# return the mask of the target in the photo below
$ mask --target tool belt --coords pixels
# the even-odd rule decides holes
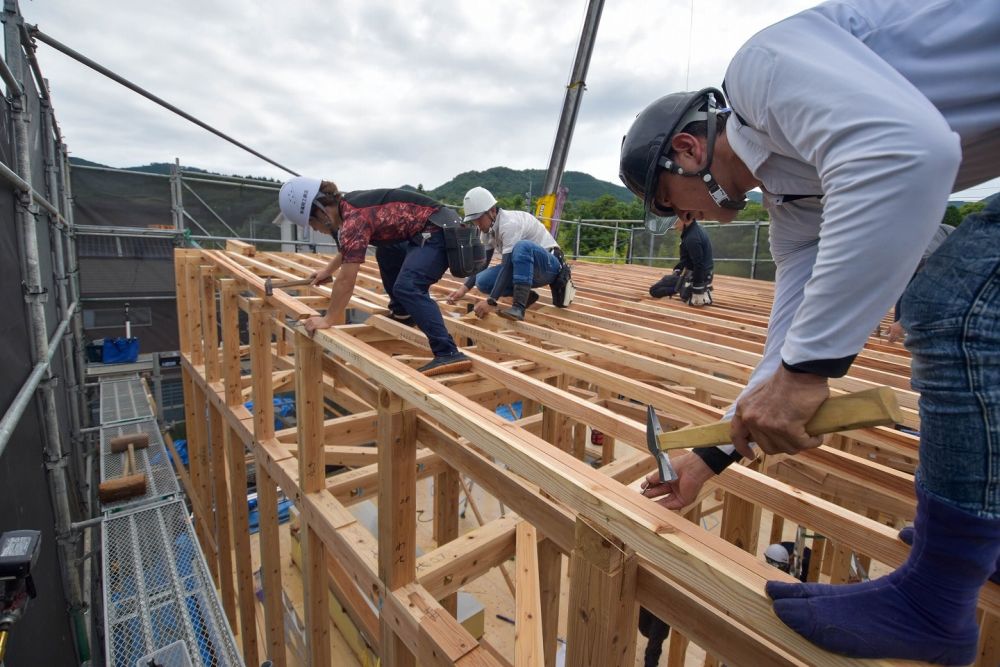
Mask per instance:
[[[449,270],[455,278],[465,278],[475,274],[486,267],[486,250],[481,241],[479,231],[476,226],[462,224],[461,220],[454,210],[443,207],[430,216],[429,222],[440,228],[444,236]]]
[[[677,290],[677,294],[682,301],[689,303],[693,294],[707,290],[711,295],[713,276],[713,272],[709,271],[704,285],[694,285],[693,280],[693,272],[689,270],[685,270],[681,275],[678,281]]]
[[[565,308],[570,306],[575,296],[575,287],[572,281],[571,272],[571,268],[565,261],[564,253],[558,248],[554,248],[549,251],[559,260],[561,266],[560,270],[555,279],[550,286],[552,294],[552,300],[554,305],[561,308]]]

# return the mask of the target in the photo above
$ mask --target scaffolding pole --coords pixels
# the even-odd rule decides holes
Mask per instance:
[[[12,113],[14,141],[14,156],[18,175],[29,189],[17,188],[16,215],[25,299],[28,312],[28,327],[32,361],[43,368],[37,383],[44,437],[44,454],[54,515],[60,567],[73,630],[77,640],[75,644],[79,661],[89,659],[88,631],[82,639],[82,618],[87,606],[84,600],[79,573],[76,567],[76,543],[70,530],[71,518],[67,464],[58,422],[58,412],[51,369],[51,352],[47,332],[45,305],[47,294],[41,282],[38,241],[37,208],[34,204],[29,153],[28,109],[24,83],[23,54],[20,33],[22,18],[15,0],[5,0],[4,15],[4,28],[6,48],[5,59],[15,79],[21,80],[20,92],[12,98]]]

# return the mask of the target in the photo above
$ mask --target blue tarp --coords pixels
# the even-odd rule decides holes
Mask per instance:
[[[258,501],[257,497],[248,498],[249,518],[249,529],[250,535],[259,531],[259,520]],[[289,518],[290,507],[293,505],[292,501],[286,498],[278,501],[278,523],[281,524],[287,522]]]
[[[293,397],[274,397],[273,402],[275,418],[275,422],[274,426],[276,430],[285,428],[285,423],[281,418],[290,416],[295,414],[295,401]],[[247,401],[244,405],[252,414],[254,410],[254,405],[253,401]]]
[[[183,465],[188,465],[189,459],[186,439],[180,439],[174,441],[174,446],[180,458]]]
[[[495,412],[498,415],[509,421],[515,421],[521,418],[522,414],[522,405],[521,401],[514,402],[516,403],[502,405],[496,408]],[[514,408],[512,413],[510,408]]]

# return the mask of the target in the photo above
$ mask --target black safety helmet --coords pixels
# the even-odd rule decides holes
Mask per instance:
[[[725,99],[721,91],[715,88],[706,88],[696,92],[679,92],[661,97],[639,113],[622,142],[620,162],[620,178],[629,190],[643,200],[645,211],[664,217],[675,215],[672,208],[658,206],[655,201],[658,174],[664,169],[683,176],[699,177],[705,182],[714,200],[722,207],[739,210],[745,207],[745,200],[732,200],[717,183],[710,173],[717,131],[716,116],[730,111],[724,108]],[[670,140],[688,124],[702,120],[706,121],[708,149],[706,162],[699,170],[692,172],[684,170],[666,156],[670,151]]]

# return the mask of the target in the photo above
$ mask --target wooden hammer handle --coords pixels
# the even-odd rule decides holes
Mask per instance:
[[[135,460],[134,446],[133,443],[129,443],[126,455],[126,462],[124,476],[133,475],[138,472],[136,467]]]
[[[830,398],[825,401],[806,425],[807,434],[813,436],[868,427],[894,424],[902,422],[902,416],[894,391],[889,387],[884,386]],[[710,424],[685,428],[661,434],[658,439],[660,450],[721,445],[731,443],[729,420]]]

